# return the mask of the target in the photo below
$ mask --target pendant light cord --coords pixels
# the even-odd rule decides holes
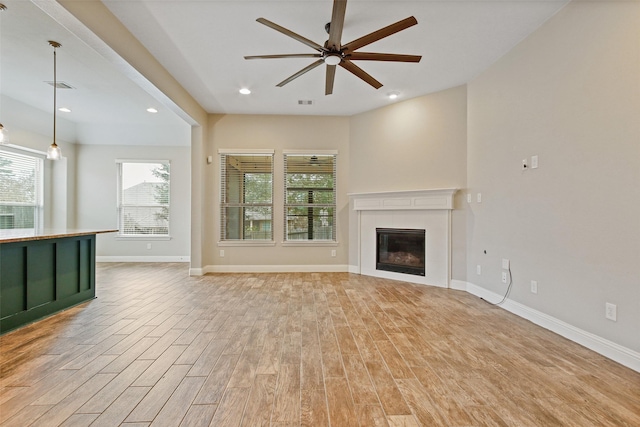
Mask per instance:
[[[53,99],[54,99],[53,122],[53,144],[56,145],[56,118],[57,96],[57,70],[56,63],[57,65],[56,52],[56,47],[58,47],[54,45],[54,53],[53,51],[54,57],[54,95]]]

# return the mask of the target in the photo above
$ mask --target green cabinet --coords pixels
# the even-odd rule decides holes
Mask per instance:
[[[96,234],[6,243],[0,244],[0,333],[6,332],[82,302],[95,298],[95,244]]]

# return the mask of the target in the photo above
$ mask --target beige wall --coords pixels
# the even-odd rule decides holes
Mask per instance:
[[[526,39],[468,86],[468,187],[472,193],[483,192],[482,204],[472,203],[468,224],[468,281],[500,295],[507,289],[500,281],[501,258],[510,258],[513,280],[511,299],[583,330],[640,352],[640,200],[638,196],[640,175],[640,2],[572,2],[530,37]],[[539,155],[539,169],[521,171],[521,160]],[[617,323],[605,319],[605,302],[617,304]],[[530,293],[530,280],[538,281],[538,294]],[[482,265],[482,276],[476,274],[476,265]]]
[[[208,128],[208,143],[203,154],[213,156],[213,164],[205,165],[202,176],[206,179],[205,196],[205,215],[203,263],[210,271],[219,271],[227,266],[299,266],[312,265],[329,269],[345,269],[348,257],[348,205],[347,190],[349,186],[349,117],[289,116],[247,115],[211,115]],[[274,149],[274,239],[277,244],[273,247],[219,247],[219,160],[218,149]],[[283,236],[283,153],[285,149],[308,150],[338,150],[337,178],[338,182],[337,205],[337,233],[338,245],[330,247],[324,246],[286,247],[282,246]],[[225,257],[220,257],[220,249],[225,250]],[[331,257],[331,250],[336,250],[336,257]]]
[[[464,192],[466,184],[466,124],[467,94],[465,85],[397,103],[352,117],[350,127],[349,193],[446,188],[461,188],[455,198],[455,207],[452,218],[452,278],[466,281],[466,251],[465,247],[466,227]],[[357,219],[355,213],[351,212],[350,233],[356,233],[355,223]],[[350,264],[354,264],[357,257],[357,248],[351,248]]]

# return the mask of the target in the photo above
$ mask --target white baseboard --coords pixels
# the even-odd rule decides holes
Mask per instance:
[[[452,289],[456,290],[467,291],[467,282],[454,279],[450,280],[450,284],[449,288]]]
[[[499,307],[530,321],[535,324],[551,331],[594,351],[635,371],[640,372],[640,353],[610,341],[543,313],[507,298]],[[456,281],[456,289],[462,290],[491,302],[499,302],[503,297],[469,282]]]
[[[209,273],[272,273],[305,272],[349,272],[348,265],[208,265],[202,268],[193,268],[189,271],[191,275],[201,275]]]
[[[348,272],[350,273],[357,274],[361,273],[359,271],[359,267],[354,265],[349,265],[348,268]]]
[[[189,271],[189,275],[192,276],[201,276],[206,273],[204,273],[204,269],[202,268],[190,268]]]
[[[190,256],[96,256],[96,262],[103,262],[107,263],[112,262],[179,262],[190,262]]]

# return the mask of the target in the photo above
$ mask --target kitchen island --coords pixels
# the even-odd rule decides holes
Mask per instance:
[[[10,230],[0,230],[0,334],[1,334],[88,300],[95,298],[95,250],[96,234],[115,232],[118,230]]]

